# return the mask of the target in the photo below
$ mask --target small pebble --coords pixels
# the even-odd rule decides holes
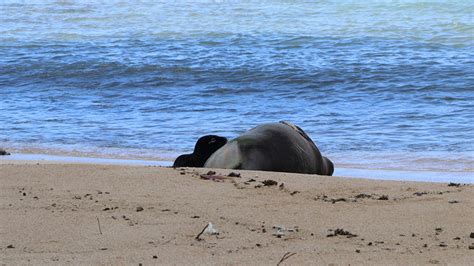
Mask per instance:
[[[143,207],[140,206],[135,209],[137,210],[135,211],[140,212],[144,210]]]

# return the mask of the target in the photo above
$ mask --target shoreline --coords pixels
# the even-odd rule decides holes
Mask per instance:
[[[228,263],[243,264],[276,265],[285,254],[294,254],[283,263],[300,265],[305,264],[445,264],[470,265],[474,249],[472,221],[474,185],[400,181],[389,181],[296,174],[239,170],[240,177],[229,177],[230,170],[195,168],[171,168],[152,166],[49,163],[2,163],[0,174],[0,223],[2,227],[0,242],[0,262],[8,264],[139,264],[224,264]],[[219,235],[206,234],[198,235],[209,222]],[[210,170],[216,171],[215,175],[206,176]]]
[[[457,171],[434,171],[424,170],[384,169],[372,169],[352,167],[336,167],[334,176],[350,178],[362,178],[374,180],[412,181],[425,182],[430,182],[447,183],[451,182],[460,183],[474,183],[474,172],[466,171],[461,172]],[[13,153],[10,155],[0,157],[0,164],[13,163],[48,163],[79,164],[127,165],[148,166],[162,166],[167,167],[172,166],[173,161],[163,160],[157,160],[131,159],[99,157],[76,156],[26,153]]]

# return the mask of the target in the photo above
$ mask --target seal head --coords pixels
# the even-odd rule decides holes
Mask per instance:
[[[198,139],[195,145],[193,153],[189,154],[180,155],[174,162],[173,167],[203,167],[208,158],[216,151],[227,143],[227,138],[215,135],[207,135]]]

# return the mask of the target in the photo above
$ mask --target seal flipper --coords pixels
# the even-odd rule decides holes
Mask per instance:
[[[192,158],[192,154],[184,154],[179,156],[174,160],[173,166],[174,168],[179,167],[186,167],[190,166],[191,162],[193,161]]]

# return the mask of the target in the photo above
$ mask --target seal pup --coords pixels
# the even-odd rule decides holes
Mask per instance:
[[[173,167],[203,167],[207,159],[216,151],[227,143],[227,138],[214,135],[207,135],[198,139],[195,145],[193,153],[189,154],[180,155],[174,162]]]
[[[283,121],[278,123],[272,123],[260,125],[246,132],[229,142],[211,155],[204,165],[207,168],[215,168],[270,171],[313,174],[332,176],[334,169],[334,165],[329,159],[323,156],[309,136],[299,127],[288,122]]]

